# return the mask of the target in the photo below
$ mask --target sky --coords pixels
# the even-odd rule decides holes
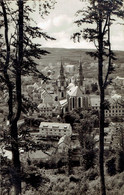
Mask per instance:
[[[43,41],[42,46],[46,47],[73,48],[85,48],[89,49],[90,48],[94,48],[94,44],[82,39],[80,43],[74,43],[72,39],[70,39],[74,32],[76,32],[78,28],[73,23],[76,18],[75,13],[84,6],[87,4],[85,3],[83,3],[79,0],[57,0],[54,10],[51,10],[50,14],[43,20],[38,22],[38,26],[40,27],[47,32],[52,36],[56,38],[56,41],[51,41],[47,42]],[[116,24],[112,26],[111,34],[112,48],[114,50],[124,50],[124,26],[122,25],[117,24],[117,21]]]
[[[78,30],[77,26],[73,23],[76,19],[75,13],[80,9],[85,6],[86,6],[86,0],[83,4],[80,0],[56,0],[55,8],[52,10],[50,10],[50,14],[43,19],[42,20],[40,16],[37,8],[36,11],[33,16],[34,18],[37,22],[38,27],[39,27],[45,32],[49,35],[57,39],[55,40],[57,41],[46,41],[42,39],[41,41],[42,47],[46,47],[65,48],[84,48],[88,49],[95,48],[93,43],[87,41],[82,39],[80,43],[78,42],[74,43],[71,37],[73,33],[78,31]],[[115,50],[124,50],[124,25],[120,25],[116,23],[112,28],[111,33],[112,49]],[[37,40],[38,42],[41,40]]]

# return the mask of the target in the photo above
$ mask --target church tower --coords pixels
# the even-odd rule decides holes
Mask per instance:
[[[57,80],[58,92],[58,96],[59,100],[67,98],[66,97],[66,89],[67,85],[66,87],[66,82],[64,74],[64,69],[62,61],[61,60],[60,74]]]
[[[83,82],[84,78],[82,64],[80,60],[79,67],[79,75],[77,81],[77,83],[79,87],[83,87]]]

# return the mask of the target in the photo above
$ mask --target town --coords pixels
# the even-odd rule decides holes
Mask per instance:
[[[98,195],[120,195],[124,194],[124,87],[124,48],[123,44],[124,40],[124,0],[110,0],[103,1],[99,0],[92,1],[88,0],[83,1],[77,0],[40,0],[36,1],[20,0],[9,1],[5,0],[0,0],[0,15],[1,19],[0,30],[0,137],[0,195]]]
[[[23,77],[23,87],[22,89],[24,97],[29,101],[35,103],[34,109],[29,108],[27,115],[22,114],[21,118],[18,122],[18,126],[23,129],[23,126],[26,126],[28,134],[34,137],[36,141],[41,140],[41,144],[45,139],[47,143],[54,139],[55,145],[53,146],[57,147],[60,137],[66,136],[72,138],[72,143],[74,138],[77,142],[73,143],[73,148],[80,148],[78,136],[78,128],[76,131],[72,124],[68,123],[65,123],[63,117],[70,113],[77,110],[81,110],[90,112],[91,110],[95,113],[98,121],[99,113],[100,103],[98,82],[97,79],[89,78],[85,78],[85,72],[83,68],[83,63],[79,60],[77,65],[72,65],[65,63],[61,60],[59,63],[59,73],[57,74],[48,67],[45,67],[46,71],[45,73],[49,78],[45,81],[39,78],[35,79],[30,76],[30,80],[28,77]],[[121,125],[123,125],[124,109],[122,104],[121,106],[121,100],[123,96],[124,86],[124,78],[118,76],[113,80],[113,84],[106,89],[106,101],[105,120],[107,124],[105,130],[106,134],[105,139],[105,148],[112,147],[116,144],[117,147],[121,147],[119,139],[118,131],[115,129],[121,128]],[[98,149],[98,135],[98,130],[99,125],[96,125],[95,131],[92,132],[95,140],[95,144]],[[6,90],[1,95],[1,107],[3,107],[3,101],[5,105],[7,101],[7,95]],[[6,128],[10,125],[5,118],[1,122],[2,128]],[[7,116],[7,112],[6,108],[1,110],[1,115]],[[121,88],[121,92],[119,95],[115,90]],[[6,138],[6,129],[4,133],[4,138]],[[20,136],[22,136],[21,133],[20,131]],[[33,83],[34,79],[36,81]]]

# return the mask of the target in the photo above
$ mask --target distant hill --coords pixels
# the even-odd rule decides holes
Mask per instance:
[[[48,64],[50,63],[54,64],[52,65],[56,64],[56,63],[61,61],[62,58],[63,62],[68,63],[77,64],[81,58],[82,62],[89,62],[91,61],[91,57],[86,54],[87,50],[88,51],[90,50],[80,49],[73,49],[57,48],[42,48],[46,50],[51,53],[47,55],[42,57],[41,64],[42,65]]]
[[[96,68],[90,69],[90,64],[92,63],[96,63],[97,65],[97,60],[95,60],[88,55],[85,53],[89,51],[93,51],[94,50],[80,49],[74,49],[56,48],[42,48],[46,50],[51,53],[45,56],[42,56],[42,58],[39,63],[39,59],[38,61],[40,70],[41,70],[47,66],[54,69],[58,72],[60,67],[60,62],[62,58],[63,63],[66,64],[74,64],[77,68],[79,64],[80,59],[82,62],[84,70],[84,74],[85,74],[89,77],[97,76],[97,66],[96,64]],[[115,52],[117,59],[114,63],[118,65],[117,66],[116,70],[114,74],[116,75],[123,76],[124,72],[123,69],[124,57],[124,51],[115,51]],[[89,66],[89,70],[88,68]]]

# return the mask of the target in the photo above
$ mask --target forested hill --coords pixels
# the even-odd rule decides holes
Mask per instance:
[[[79,60],[81,60],[84,68],[84,71],[86,71],[86,73],[90,74],[91,70],[90,64],[93,63],[97,63],[97,61],[96,61],[88,55],[85,53],[92,50],[82,49],[74,49],[56,48],[42,48],[46,50],[51,53],[45,56],[42,56],[42,58],[39,63],[41,69],[44,67],[49,66],[54,68],[52,69],[56,68],[58,69],[60,64],[61,58],[64,64],[72,64],[77,65],[79,64]],[[114,74],[116,74],[120,76],[123,76],[124,62],[124,51],[115,51],[115,52],[117,59],[114,63],[116,64],[116,70]],[[97,73],[97,67],[95,68],[93,68],[93,72],[96,73]]]

